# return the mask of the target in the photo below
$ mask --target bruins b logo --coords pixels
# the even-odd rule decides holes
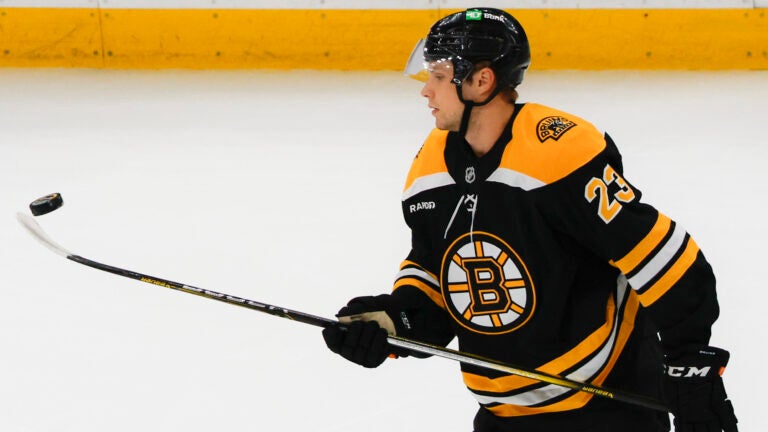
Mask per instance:
[[[451,315],[464,327],[474,332],[486,334],[500,334],[514,331],[527,322],[535,308],[535,291],[528,271],[516,252],[501,239],[489,233],[475,232],[471,236],[467,233],[459,238],[449,247],[444,256],[441,268],[441,285],[446,306]]]

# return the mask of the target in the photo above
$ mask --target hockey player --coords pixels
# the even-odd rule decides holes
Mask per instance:
[[[402,212],[412,232],[412,247],[398,274],[391,294],[352,299],[337,315],[347,328],[328,328],[322,332],[329,349],[364,367],[378,367],[390,354],[408,355],[387,344],[387,333],[443,346],[457,337],[460,350],[549,373],[663,400],[672,412],[676,431],[737,431],[736,419],[720,378],[730,356],[726,350],[709,346],[710,328],[718,315],[714,275],[702,252],[683,227],[641,200],[641,192],[624,177],[621,157],[611,138],[580,117],[535,103],[516,104],[518,87],[531,60],[525,31],[514,17],[501,10],[480,8],[459,12],[439,20],[415,49],[406,71],[427,80],[421,92],[426,99],[437,124],[414,159],[402,196]],[[593,431],[652,432],[670,430],[668,414],[462,363],[463,381],[481,406],[474,420],[474,432]]]

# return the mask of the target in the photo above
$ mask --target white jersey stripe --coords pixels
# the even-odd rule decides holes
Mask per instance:
[[[622,322],[620,315],[623,305],[628,297],[627,292],[627,279],[621,274],[617,281],[617,305],[610,337],[601,349],[599,353],[575,371],[567,375],[569,379],[586,382],[597,374],[606,364],[614,348],[618,332]],[[473,396],[482,404],[498,403],[522,406],[531,406],[540,404],[571,391],[570,388],[554,385],[548,385],[543,387],[518,394],[502,397],[498,397],[482,395],[472,392]]]
[[[655,256],[635,275],[629,278],[629,282],[632,288],[639,291],[667,265],[682,247],[687,232],[678,224],[676,224],[673,234]]]
[[[601,349],[597,355],[596,355],[578,369],[566,376],[570,379],[582,382],[586,382],[597,374],[605,365],[608,361],[613,350],[618,333],[619,328],[621,327],[622,321],[619,315],[627,297],[628,286],[626,276],[620,275],[617,281],[618,285],[616,290],[617,302],[614,323],[609,340]]]
[[[425,191],[448,185],[455,184],[455,182],[451,176],[446,172],[433,174],[424,176],[416,179],[408,189],[403,192],[402,201],[404,201],[417,194]]]
[[[487,179],[487,181],[497,182],[508,185],[508,186],[521,188],[527,191],[547,185],[545,183],[537,179],[513,170],[505,168],[497,168]]]
[[[472,392],[473,395],[479,403],[483,404],[500,403],[521,406],[531,406],[539,404],[548,400],[559,396],[571,390],[570,388],[550,384],[544,387],[515,395],[503,397],[495,397],[482,395]]]
[[[405,268],[397,273],[396,280],[405,277],[409,276],[413,277],[417,277],[426,281],[433,285],[438,290],[440,286],[440,282],[428,273],[422,270],[415,268]]]

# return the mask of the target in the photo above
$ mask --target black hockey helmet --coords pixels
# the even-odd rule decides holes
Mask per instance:
[[[473,8],[444,17],[432,26],[426,38],[421,40],[412,53],[406,68],[406,74],[418,79],[420,72],[436,62],[451,61],[454,71],[453,81],[458,87],[472,72],[475,64],[486,61],[497,76],[499,90],[508,87],[515,87],[522,82],[524,74],[530,63],[530,49],[527,37],[520,23],[510,14],[502,10],[489,8]]]

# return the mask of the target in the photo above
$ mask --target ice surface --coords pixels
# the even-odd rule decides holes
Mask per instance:
[[[351,296],[387,292],[410,240],[400,213],[399,200],[408,165],[433,123],[417,83],[394,73],[307,72],[163,72],[0,69],[0,430],[5,431],[360,431],[470,431],[476,404],[462,385],[456,363],[442,359],[392,361],[373,371],[347,363],[326,350],[319,329],[96,271],[54,255],[35,242],[16,221],[14,213],[42,194],[61,192],[65,207],[37,219],[54,239],[76,254],[164,278],[329,317]],[[733,352],[726,383],[744,431],[768,430],[760,390],[767,386],[764,345],[766,286],[760,269],[765,265],[768,143],[768,72],[533,72],[520,89],[521,99],[551,105],[581,116],[610,132],[623,152],[626,178],[644,192],[644,198],[689,229],[717,271],[722,312],[711,341]]]

